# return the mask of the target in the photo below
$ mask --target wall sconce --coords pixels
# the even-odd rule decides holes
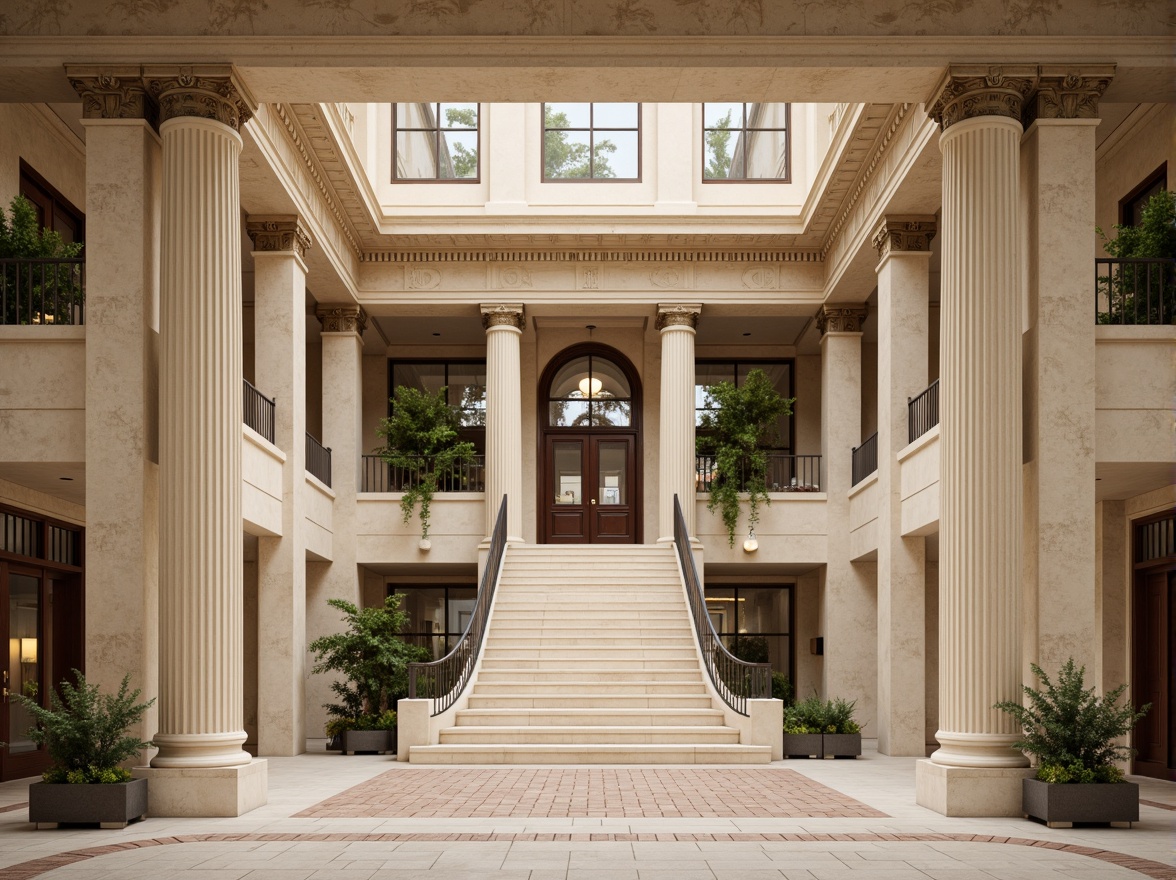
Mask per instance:
[[[602,381],[598,379],[586,376],[577,384],[582,395],[586,398],[592,398],[598,395],[602,389],[603,385]]]
[[[37,657],[38,653],[37,638],[20,638],[20,662],[23,664],[36,664],[38,661]]]
[[[743,548],[745,552],[750,553],[755,552],[758,548],[758,541],[753,529],[750,529],[747,537],[743,543]]]

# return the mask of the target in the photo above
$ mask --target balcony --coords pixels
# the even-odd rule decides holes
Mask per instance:
[[[276,400],[268,398],[247,380],[243,380],[244,385],[243,396],[243,423],[271,443],[275,443],[275,418]]]
[[[856,486],[870,475],[877,471],[877,431],[860,445],[852,450],[852,473],[851,486]]]
[[[914,398],[908,398],[908,443],[912,443],[925,434],[939,423],[939,379]]]
[[[1121,259],[1095,258],[1095,323],[1102,325],[1150,325],[1155,326],[1176,324],[1176,259]]]
[[[306,433],[306,471],[323,483],[326,487],[331,487],[332,469],[331,449],[322,446],[320,442],[309,433]]]
[[[362,455],[360,492],[372,493],[402,492],[414,485],[418,468],[391,467],[380,455]],[[476,455],[471,462],[463,462],[453,467],[450,472],[441,475],[438,482],[437,492],[485,492],[485,455]]]
[[[85,262],[82,258],[62,259],[28,259],[0,258],[0,325],[54,325],[61,326],[82,325],[84,321],[85,281]]]
[[[770,451],[765,481],[768,492],[821,492],[821,455],[795,455]],[[713,481],[718,473],[716,455],[696,455],[696,489],[700,492],[709,492]],[[741,487],[746,483],[746,477],[742,466],[739,479]]]

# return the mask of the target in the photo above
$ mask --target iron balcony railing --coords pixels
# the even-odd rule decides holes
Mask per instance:
[[[877,471],[877,431],[852,451],[852,477],[851,486],[855,486],[871,474]]]
[[[933,427],[939,424],[939,380],[937,379],[927,388],[914,398],[908,398],[908,443],[913,442],[926,433]]]
[[[85,260],[80,258],[62,259],[28,259],[6,258],[0,260],[0,325],[82,325],[84,321],[85,283]]]
[[[717,691],[730,708],[745,717],[749,714],[747,703],[749,699],[771,699],[771,665],[767,663],[748,663],[734,656],[720,640],[707,609],[702,583],[698,575],[679,498],[675,493],[674,500],[674,540],[680,566],[686,582],[686,589],[696,634],[708,673]]]
[[[821,492],[821,455],[799,455],[771,452],[768,457],[768,464],[765,481],[768,492]],[[710,491],[713,482],[719,474],[716,455],[700,454],[696,456],[696,489],[701,492]],[[738,477],[741,487],[746,483],[746,463],[742,463]]]
[[[327,486],[331,487],[332,466],[331,449],[324,446],[307,431],[306,436],[306,470]]]
[[[368,454],[361,457],[361,492],[400,492],[413,487],[421,468],[392,467],[379,454]],[[439,478],[437,492],[456,492],[460,491],[485,492],[485,455],[476,455],[471,461],[457,463]]]
[[[424,663],[410,663],[408,669],[410,699],[425,698],[432,700],[432,717],[441,714],[455,703],[468,683],[481,651],[493,598],[500,575],[506,546],[507,506],[508,499],[504,494],[497,514],[486,563],[469,623],[455,647],[440,660]]]
[[[1132,325],[1160,325],[1176,323],[1176,259],[1123,259],[1095,258],[1095,316],[1097,324]]]
[[[247,380],[243,380],[244,384],[243,395],[243,422],[271,443],[275,443],[275,419],[276,399],[269,399]]]

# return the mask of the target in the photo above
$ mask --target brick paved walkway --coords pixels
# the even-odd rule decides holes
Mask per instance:
[[[708,818],[810,818],[887,817],[879,811],[796,772],[782,769],[693,769],[448,768],[442,769],[399,769],[384,773],[296,814],[296,818],[485,818],[561,817]]]

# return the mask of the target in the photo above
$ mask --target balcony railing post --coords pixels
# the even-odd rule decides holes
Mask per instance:
[[[0,260],[0,324],[9,325],[54,324],[59,325],[80,325],[84,323],[85,263],[83,258],[47,258],[43,259],[5,258]]]
[[[1095,258],[1095,321],[1099,324],[1165,325],[1173,322],[1176,305],[1176,259],[1141,259]]]

